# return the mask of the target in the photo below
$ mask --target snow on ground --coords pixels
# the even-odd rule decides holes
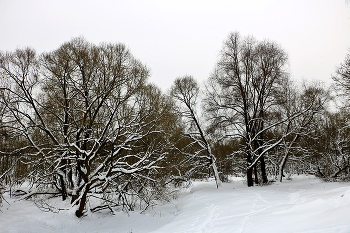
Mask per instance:
[[[253,187],[247,188],[239,178],[229,183],[224,183],[217,191],[214,181],[206,182],[195,182],[192,188],[183,193],[179,198],[166,205],[157,206],[142,214],[138,211],[126,213],[120,212],[113,215],[107,212],[90,214],[82,219],[77,219],[74,215],[74,210],[61,211],[57,214],[50,212],[42,212],[30,201],[16,201],[7,197],[9,204],[3,203],[0,214],[0,232],[92,232],[109,233],[116,232],[127,233],[152,232],[156,233],[175,232],[259,232],[342,232],[346,233],[350,232],[350,183],[325,183],[312,176],[299,176],[287,181],[266,186]]]

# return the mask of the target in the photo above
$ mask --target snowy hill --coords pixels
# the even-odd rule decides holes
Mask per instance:
[[[155,232],[159,233],[170,232],[276,232],[350,232],[350,183],[325,183],[314,177],[299,176],[287,181],[266,186],[253,187],[247,188],[240,179],[235,180],[230,183],[225,183],[217,190],[214,181],[206,182],[195,182],[192,187],[185,192],[177,199],[168,204],[157,206],[142,214],[138,211],[126,213],[121,212],[114,215],[105,212],[90,214],[82,219],[77,219],[72,210],[61,211],[57,214],[50,212],[44,212],[39,210],[34,203],[26,201],[16,201],[7,197],[9,204],[3,203],[0,214],[0,232],[110,232],[132,233],[145,232]]]

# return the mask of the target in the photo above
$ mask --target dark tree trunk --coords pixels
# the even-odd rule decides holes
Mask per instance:
[[[66,185],[64,179],[65,178],[61,175],[59,175],[61,187],[62,199],[64,201],[66,200],[67,196]]]
[[[85,189],[81,199],[80,200],[79,208],[78,209],[75,213],[76,216],[80,218],[81,217],[84,215],[84,211],[87,199],[87,194],[89,190],[89,186],[87,185]]]
[[[263,183],[268,183],[268,180],[266,172],[266,167],[264,159],[264,156],[261,156],[260,160],[261,168],[262,177]]]
[[[259,154],[261,155],[263,152],[262,147],[264,143],[264,133],[262,130],[264,129],[264,116],[263,103],[261,99],[260,108],[261,106],[260,113],[260,118],[262,119],[260,123],[260,129],[262,132],[260,133],[259,138]],[[260,158],[261,171],[262,179],[263,183],[268,183],[268,180],[266,172],[266,166],[263,154]]]
[[[78,196],[77,194],[73,194],[72,196],[71,203],[72,204],[77,200]],[[78,202],[77,202],[76,205],[80,203]]]
[[[252,173],[253,168],[249,168],[251,169],[247,169],[247,183],[248,187],[254,186],[252,174],[253,172]]]
[[[247,172],[247,183],[248,187],[254,186],[253,181],[253,167],[249,168],[249,167],[251,164],[251,157],[250,153],[247,153],[247,163],[248,167]]]
[[[255,184],[259,185],[257,184],[259,184],[259,180],[258,176],[257,167],[255,163],[254,168],[254,178]]]

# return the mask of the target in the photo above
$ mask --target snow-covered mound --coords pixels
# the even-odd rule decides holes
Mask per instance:
[[[77,219],[72,210],[61,210],[57,214],[50,212],[42,212],[32,202],[24,201],[15,201],[7,197],[10,204],[3,203],[0,214],[0,232],[108,232],[120,232],[124,233],[153,232],[163,233],[168,232],[268,232],[350,232],[350,183],[325,183],[313,177],[299,176],[287,181],[266,186],[253,187],[247,188],[240,179],[236,179],[229,183],[225,183],[217,190],[214,181],[206,182],[195,182],[192,188],[185,192],[176,200],[169,204],[154,207],[145,213],[135,212],[124,213],[120,212],[112,215],[108,212],[90,214],[82,219]]]

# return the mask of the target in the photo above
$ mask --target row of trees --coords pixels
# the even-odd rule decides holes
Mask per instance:
[[[132,56],[123,44],[108,44],[94,45],[81,38],[73,39],[54,51],[37,55],[33,49],[17,50],[11,53],[0,53],[0,170],[0,179],[2,191],[13,185],[31,184],[28,190],[23,190],[26,199],[39,195],[59,195],[64,200],[69,199],[72,205],[76,207],[76,216],[82,217],[87,209],[87,203],[93,198],[100,200],[100,204],[91,210],[121,208],[131,210],[138,204],[146,208],[151,205],[153,200],[166,197],[167,187],[197,178],[215,177],[217,187],[231,175],[247,176],[247,186],[268,182],[268,177],[276,178],[281,181],[285,171],[312,173],[326,178],[347,177],[349,173],[348,144],[348,112],[346,107],[336,112],[330,112],[327,107],[331,95],[319,85],[308,84],[298,87],[290,80],[287,70],[287,55],[276,43],[269,41],[258,41],[251,37],[242,38],[238,33],[231,33],[225,42],[215,69],[202,92],[192,76],[177,77],[168,94],[163,93],[155,86],[147,83],[149,72],[148,68]],[[350,59],[346,58],[346,63],[341,66],[335,79],[339,86],[348,90]],[[197,112],[200,105],[205,116],[201,117]]]

